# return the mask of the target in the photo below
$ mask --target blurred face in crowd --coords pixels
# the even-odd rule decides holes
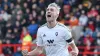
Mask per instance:
[[[69,5],[64,5],[63,8],[64,14],[66,14],[70,12],[70,8]]]
[[[18,29],[16,28],[14,28],[14,33],[17,33],[18,31]]]
[[[100,38],[100,32],[98,32],[97,35],[98,38]]]
[[[23,12],[21,11],[23,10],[19,10],[18,12],[17,10],[17,15],[20,15],[21,16]]]
[[[82,9],[83,7],[83,5],[81,4],[77,6],[79,7],[77,8]]]
[[[54,6],[49,6],[46,10],[46,18],[47,22],[54,21],[56,20],[59,14],[57,8],[53,7]]]
[[[7,10],[8,9],[8,5],[6,3],[4,6],[4,10]]]
[[[93,21],[89,21],[89,24],[93,24]]]
[[[96,17],[96,21],[100,21],[100,15],[97,15]]]
[[[31,13],[30,12],[29,8],[27,8],[26,11],[27,14]]]
[[[27,8],[27,3],[26,2],[23,4],[24,8]]]
[[[4,2],[8,2],[8,0],[4,0]]]
[[[94,6],[91,10],[95,10]]]
[[[6,12],[3,10],[2,9],[1,14],[4,14]]]
[[[26,35],[28,31],[27,31],[26,27],[23,27],[22,30],[23,30],[23,34]]]
[[[19,28],[20,24],[19,21],[16,21],[16,26],[18,26]]]
[[[100,8],[100,6],[98,5],[96,5],[96,9],[99,10]]]
[[[33,18],[32,14],[30,14],[29,16],[29,20],[30,22]]]
[[[33,10],[32,13],[33,17],[35,18],[37,14],[35,10]]]
[[[10,44],[10,40],[6,40],[6,44]]]
[[[33,3],[37,1],[36,0],[32,0]]]
[[[17,0],[18,3],[22,2],[20,1],[22,0]]]
[[[18,52],[21,51],[21,47],[18,47],[17,50]]]
[[[10,8],[14,8],[14,3],[11,3],[10,6]]]
[[[19,22],[21,20],[21,16],[19,15],[18,14],[16,18]]]
[[[16,6],[16,9],[19,9],[20,7],[20,5],[18,3]]]
[[[0,21],[4,20],[3,19],[1,15],[0,17]]]

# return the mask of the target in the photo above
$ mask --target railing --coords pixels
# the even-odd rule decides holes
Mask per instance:
[[[100,52],[93,52],[87,51],[87,47],[83,46],[78,46],[79,49],[83,49],[84,51],[85,52],[80,52],[78,53],[83,55],[81,56],[86,56],[88,54],[92,54],[92,55],[96,54],[100,54]],[[21,47],[21,44],[0,44],[0,53],[2,53],[3,46],[4,47],[9,46],[14,48],[14,52],[18,51],[17,50],[17,47]],[[94,49],[95,49],[99,48],[100,50],[100,46],[93,46],[89,48]],[[33,44],[33,46],[36,46],[36,44]]]
[[[87,51],[88,47],[84,46],[78,46],[78,49],[83,49],[85,51],[83,52],[79,52],[79,54],[83,54],[81,55],[86,56],[87,54],[92,55],[97,54],[98,55],[99,54],[100,56],[100,52],[96,51],[97,52],[91,51]],[[95,50],[100,49],[100,46],[91,46],[90,49],[94,49]]]

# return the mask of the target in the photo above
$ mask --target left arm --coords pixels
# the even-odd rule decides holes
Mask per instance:
[[[78,56],[78,53],[79,51],[77,47],[74,42],[73,40],[69,45],[72,49],[72,51],[70,52],[72,55],[73,56]]]
[[[70,53],[73,55],[71,56],[78,56],[78,53],[79,51],[75,44],[73,39],[72,38],[72,34],[70,30],[66,29],[64,33],[66,35],[64,37],[69,46],[73,49],[72,50]]]

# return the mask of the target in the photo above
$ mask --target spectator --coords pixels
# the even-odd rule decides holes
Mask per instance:
[[[2,16],[2,18],[6,21],[12,16],[6,12],[3,10],[2,9],[0,16]]]
[[[13,44],[18,44],[20,39],[20,34],[18,30],[18,28],[14,28],[13,31],[11,42]]]
[[[98,12],[95,7],[91,7],[93,8],[87,13],[90,14],[94,17],[98,15]]]
[[[85,46],[84,39],[85,37],[83,32],[82,32],[78,41],[77,45],[80,46]],[[81,51],[79,52],[84,52],[86,50],[82,49],[78,49]],[[84,54],[79,54],[79,56],[82,56]]]
[[[23,19],[24,17],[27,21],[28,20],[30,12],[30,9],[28,8],[26,8],[26,10],[23,16]]]
[[[85,14],[85,11],[82,11],[82,13],[80,17],[79,18],[79,25],[85,26],[87,24],[88,18]]]
[[[95,40],[97,40],[97,35],[99,31],[97,28],[93,33],[92,36],[94,39]]]
[[[29,26],[28,25],[28,30],[31,36],[32,36],[36,35],[38,27],[39,27],[37,23],[33,20]]]
[[[21,27],[22,27],[19,21],[16,21],[14,25],[13,24],[13,29],[16,28],[18,29],[18,32],[21,32]]]
[[[6,56],[12,56],[13,52],[13,48],[10,46],[5,46],[7,47],[3,47],[3,52],[5,55]],[[6,40],[6,44],[10,45],[9,44],[11,43],[10,40]]]
[[[17,51],[12,55],[14,56],[22,56],[21,49],[21,47],[17,47]]]
[[[11,3],[10,6],[10,11],[14,10],[15,8],[15,7],[14,3]]]
[[[23,8],[22,9],[24,13],[28,7],[28,6],[27,2],[24,2],[23,4]]]
[[[91,29],[89,27],[85,27],[84,37],[85,36],[89,34],[91,36],[92,36],[92,32],[93,33]]]
[[[0,54],[0,56],[6,56],[4,54]]]
[[[7,39],[12,39],[12,30],[10,29],[8,29],[5,37]]]
[[[1,1],[4,2],[2,4],[3,8],[5,4],[9,6],[10,8],[10,1],[6,0]]]
[[[69,4],[69,0],[64,0],[63,3],[68,5]]]
[[[100,46],[100,32],[97,33],[97,38],[95,42],[96,44],[96,46]],[[100,52],[100,48],[96,48],[97,52]],[[98,56],[99,56],[99,55],[98,54]]]
[[[31,12],[32,10],[32,4],[36,3],[36,0],[27,0],[26,3],[27,1],[28,7],[30,10]]]
[[[0,6],[0,12],[3,8],[1,7],[1,3]]]
[[[100,15],[100,6],[98,5],[96,5],[96,9]]]
[[[21,42],[23,38],[24,36],[25,38],[25,35],[29,34],[29,33],[26,27],[23,27],[22,30],[20,37]]]
[[[70,23],[70,25],[71,27],[78,26],[79,21],[78,20],[76,16],[72,15],[69,21]]]
[[[21,37],[22,39],[21,38],[22,44],[22,50],[26,50],[30,51],[31,49],[32,42],[32,38],[30,34],[29,34],[27,29],[24,27],[23,28],[23,29]]]
[[[96,18],[96,27],[100,32],[100,16],[99,14]]]
[[[87,26],[93,31],[95,31],[95,26],[93,21],[89,21]]]
[[[65,15],[68,14],[69,14],[70,10],[70,5],[65,5],[64,4],[63,9]]]

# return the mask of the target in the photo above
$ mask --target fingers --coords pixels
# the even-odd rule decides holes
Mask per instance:
[[[22,50],[22,52],[23,56],[27,56],[28,51],[26,50]]]
[[[72,51],[72,53],[71,51],[72,56],[77,56],[78,54],[77,53]]]

